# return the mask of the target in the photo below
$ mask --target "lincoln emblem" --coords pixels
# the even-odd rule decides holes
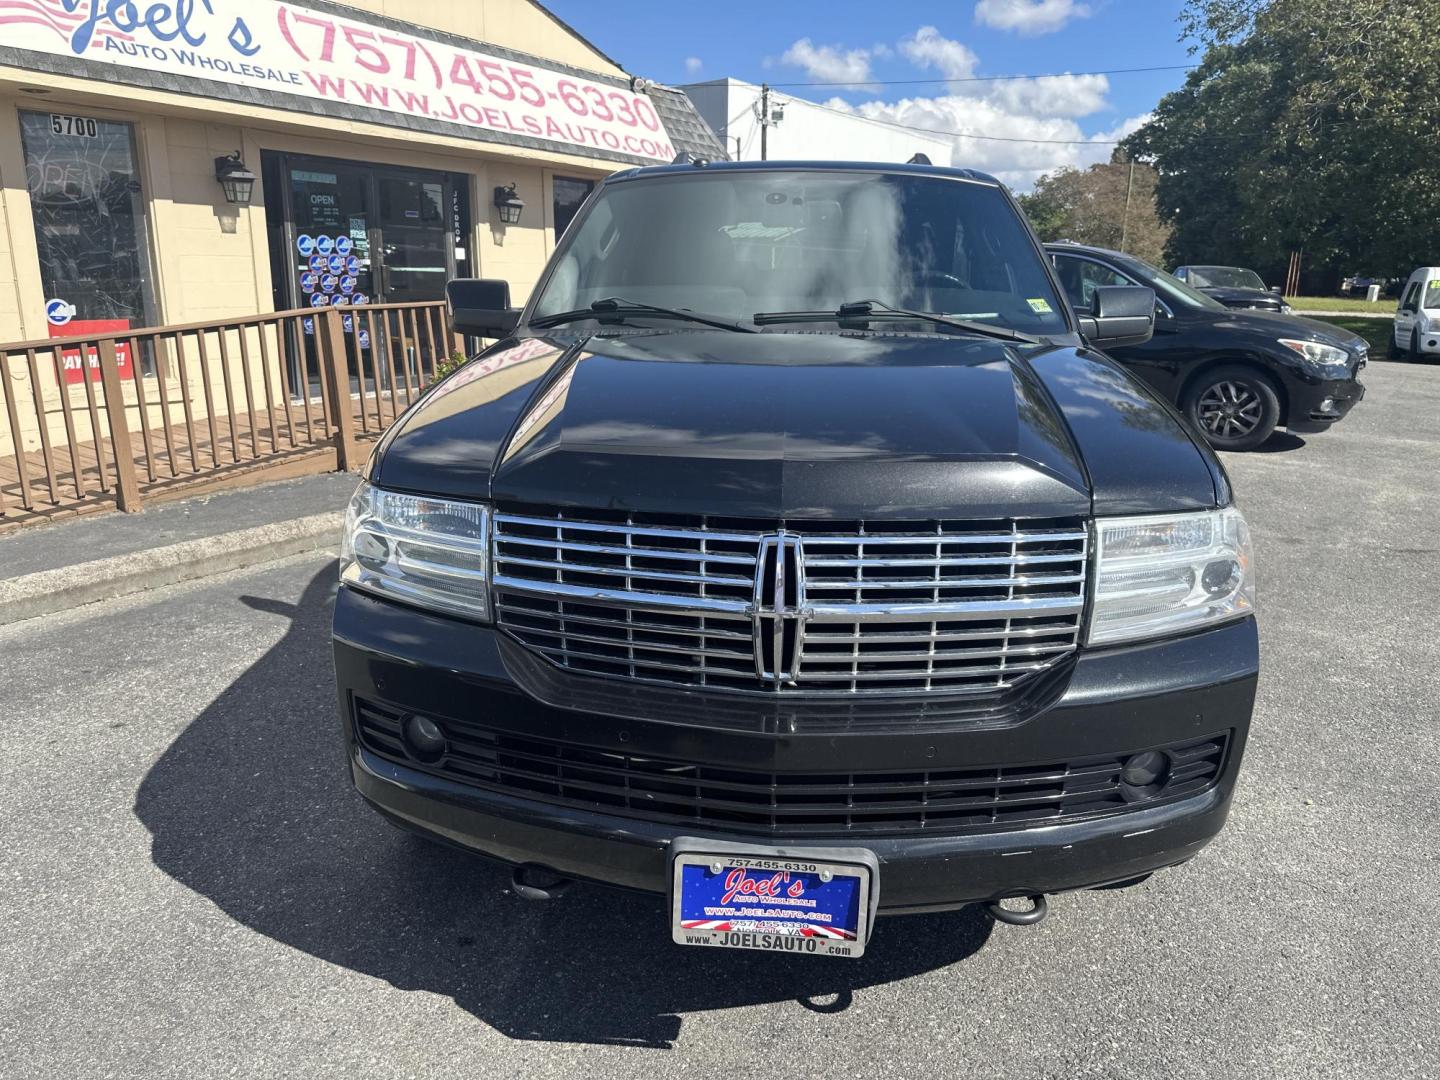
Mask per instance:
[[[771,686],[792,685],[796,682],[801,660],[802,628],[806,613],[802,546],[800,537],[782,532],[761,538],[757,559],[752,607],[753,648],[757,678]]]

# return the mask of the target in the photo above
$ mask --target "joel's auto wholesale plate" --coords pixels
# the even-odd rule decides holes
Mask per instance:
[[[672,937],[678,944],[751,949],[795,954],[858,957],[863,954],[872,924],[878,890],[878,864],[872,852],[855,849],[809,849],[762,848],[679,837],[672,845]]]

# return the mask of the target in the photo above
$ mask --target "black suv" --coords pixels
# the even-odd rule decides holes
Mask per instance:
[[[362,795],[397,825],[513,864],[516,892],[544,899],[575,878],[669,896],[669,935],[681,943],[858,956],[877,913],[922,912],[985,901],[1003,922],[1037,921],[1051,892],[1125,883],[1189,859],[1223,827],[1245,744],[1258,668],[1253,565],[1247,531],[1217,457],[1177,414],[1097,349],[1148,337],[1156,299],[1148,288],[1100,287],[1077,317],[1013,200],[995,179],[970,171],[907,165],[770,163],[680,165],[623,172],[602,182],[569,229],[523,311],[510,309],[505,282],[454,281],[449,292],[457,329],[502,339],[423,396],[377,446],[348,512],[334,622],[335,669],[351,773]],[[634,933],[632,907],[616,900],[616,928],[575,932]],[[1032,897],[1024,912],[997,902]]]
[[[1358,335],[1331,324],[1280,313],[1236,310],[1133,255],[1060,241],[1047,245],[1062,285],[1076,312],[1089,311],[1096,288],[1139,284],[1154,290],[1157,298],[1155,333],[1148,341],[1105,350],[1180,408],[1216,449],[1238,451],[1254,449],[1266,441],[1278,425],[1298,434],[1322,432],[1343,418],[1365,395],[1357,376],[1368,362],[1368,342]]]
[[[1293,311],[1278,288],[1267,288],[1263,280],[1255,271],[1239,267],[1204,265],[1175,267],[1172,276],[1218,301],[1227,307],[1245,310],[1259,310],[1289,314]]]

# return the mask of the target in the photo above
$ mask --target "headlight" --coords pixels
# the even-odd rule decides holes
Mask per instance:
[[[1161,636],[1201,628],[1253,612],[1256,598],[1254,567],[1246,521],[1238,510],[1230,508],[1218,511],[1172,515],[1096,519],[1097,567],[1088,643],[1095,645]]]
[[[1348,375],[1349,354],[1346,350],[1319,342],[1287,339],[1278,339],[1278,343],[1302,356],[1317,373],[1328,378],[1342,378]]]
[[[1283,314],[1292,314],[1294,310],[1292,306],[1287,303],[1282,302],[1280,306],[1280,312]]]
[[[341,581],[354,587],[446,613],[482,620],[488,619],[488,548],[489,508],[483,504],[389,492],[361,482],[347,509],[340,562]]]

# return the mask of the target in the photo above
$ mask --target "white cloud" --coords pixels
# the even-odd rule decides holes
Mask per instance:
[[[842,50],[840,46],[827,45],[815,46],[809,38],[802,38],[794,43],[780,58],[783,63],[802,68],[817,81],[858,85],[864,85],[869,81],[871,74],[870,62],[871,52],[865,49]]]
[[[699,74],[703,67],[703,62],[700,58],[693,56],[685,57],[684,66],[687,74],[692,75]]]
[[[1072,19],[1086,17],[1091,14],[1090,6],[1075,0],[979,0],[975,9],[975,19],[977,23],[996,29],[1014,31],[1026,37],[1056,32]]]
[[[920,69],[938,69],[947,79],[962,79],[971,77],[979,60],[976,54],[962,43],[942,36],[935,26],[923,26],[911,36],[902,40],[899,45],[900,52]]]
[[[942,133],[973,132],[1012,140],[984,139],[952,134],[951,164],[990,173],[1015,190],[1028,190],[1039,176],[1067,166],[1081,168],[1108,160],[1116,142],[1146,122],[1148,116],[1128,117],[1111,129],[1086,136],[1071,115],[1017,111],[1000,96],[984,92],[976,94],[954,94],[931,98],[906,98],[895,102],[871,101],[852,106],[831,102],[870,118]]]
[[[936,96],[881,100],[882,87],[872,84],[868,89],[872,99],[855,104],[837,96],[824,103],[827,107],[951,136],[951,164],[987,171],[1017,190],[1028,190],[1038,176],[1066,166],[1081,168],[1109,159],[1115,144],[1144,123],[1148,115],[1114,121],[1114,127],[1087,135],[1079,123],[1086,117],[1104,117],[1107,124],[1115,119],[1108,97],[1110,86],[1105,75],[1063,75],[964,83]],[[896,51],[918,69],[953,79],[971,79],[979,67],[979,57],[963,43],[945,37],[933,26],[924,26],[898,43]],[[796,63],[795,50],[808,57],[824,50],[832,63],[856,56],[866,60],[862,71],[852,67],[838,79],[830,68],[824,81],[862,81],[871,74],[868,58],[880,56],[875,49],[845,50],[843,46],[828,46],[819,51],[807,40],[795,43],[785,62]],[[955,132],[975,133],[993,138],[973,137]]]
[[[1103,75],[1059,75],[1025,79],[1006,80],[991,83],[986,96],[992,102],[1016,113],[1079,117],[1091,115],[1107,107],[1108,79]]]

